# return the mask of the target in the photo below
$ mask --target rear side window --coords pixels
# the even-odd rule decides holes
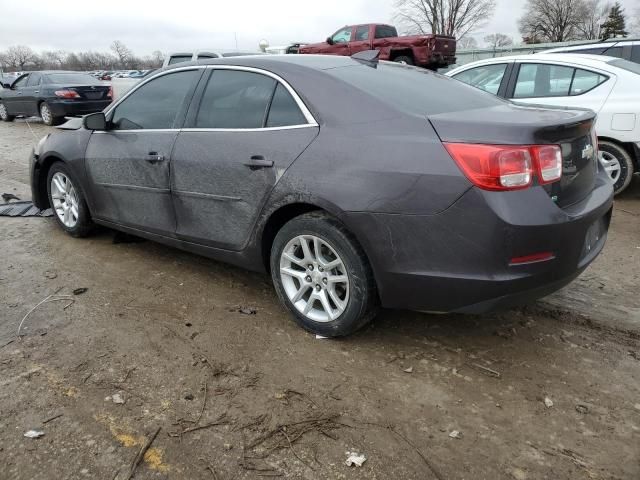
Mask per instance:
[[[570,95],[579,95],[588,92],[608,79],[608,78],[597,73],[580,69],[575,69],[575,72],[571,86]]]
[[[375,38],[379,39],[380,38],[384,38],[397,37],[397,32],[396,28],[391,26],[385,25],[377,25],[375,28]]]
[[[213,72],[206,87],[196,118],[195,128],[228,128],[232,129],[247,128],[262,128],[267,114],[267,110],[277,81],[269,77],[258,73],[220,69]]]
[[[623,53],[623,48],[620,46],[616,47],[614,47],[605,49],[602,54],[602,55],[614,57],[619,58],[624,58]]]
[[[640,64],[640,45],[634,45],[632,48],[631,61]]]
[[[363,65],[329,69],[324,72],[341,80],[389,105],[393,108],[409,114],[421,116],[497,106],[505,102],[495,96],[491,95],[451,78],[436,74],[430,71],[388,62],[380,62],[376,68]]]
[[[607,80],[607,77],[590,71],[565,66],[542,64],[531,64],[527,63],[520,66],[513,98],[537,98],[581,95],[591,90]]]
[[[143,85],[122,101],[116,108],[111,121],[113,129],[120,130],[147,129],[169,129],[174,128],[174,123],[180,110],[184,106],[185,99],[195,80],[200,74],[200,70],[189,70],[167,74],[152,80],[148,83]]]
[[[640,74],[640,65],[637,63],[626,61],[627,60],[617,59],[618,60],[613,60],[607,63],[613,66],[635,73]]]
[[[300,110],[297,104],[292,96],[282,84],[278,83],[270,107],[266,127],[278,127],[285,126],[302,125],[307,123],[306,119]]]
[[[34,73],[31,73],[27,82],[26,86],[35,86],[40,85],[41,80],[42,76],[40,73]]]
[[[368,24],[363,26],[358,26],[356,29],[355,37],[355,41],[363,41],[368,40],[369,36],[369,28]]]
[[[494,64],[481,66],[467,70],[453,76],[456,79],[468,84],[486,91],[495,95],[497,95],[500,86],[508,64],[504,64]]]

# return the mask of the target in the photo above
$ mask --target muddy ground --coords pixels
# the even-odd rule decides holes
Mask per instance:
[[[616,203],[611,233],[604,253],[578,280],[561,292],[530,306],[485,316],[433,315],[385,310],[374,323],[356,335],[340,340],[318,339],[297,327],[278,303],[268,278],[149,242],[115,244],[113,231],[101,230],[88,239],[74,239],[62,233],[51,218],[0,218],[0,479],[126,479],[141,448],[160,429],[134,473],[136,479],[256,479],[266,477],[312,479],[639,479],[640,471],[640,178]],[[34,139],[23,120],[12,124],[0,123],[0,191],[29,198],[27,154]],[[43,304],[26,319],[17,339],[18,324],[34,305],[53,293],[72,297]],[[345,466],[348,451],[367,456],[361,468]],[[30,428],[44,431],[44,437],[32,439],[23,436]],[[31,126],[38,138],[50,129],[37,123]],[[71,293],[77,288],[89,289],[78,296]]]

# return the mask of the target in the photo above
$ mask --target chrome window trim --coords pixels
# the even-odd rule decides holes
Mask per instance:
[[[306,124],[276,127],[242,128],[195,128],[173,129],[146,129],[124,130],[114,130],[120,133],[132,132],[171,131],[237,131],[241,132],[252,131],[266,131],[318,127],[319,125],[315,118],[297,93],[289,83],[277,74],[266,70],[254,67],[231,65],[193,65],[195,66],[180,67],[158,73],[137,84],[115,103],[109,106],[104,112],[107,118],[115,108],[127,98],[144,85],[156,78],[176,72],[183,71],[203,69],[220,70],[230,70],[243,71],[265,75],[282,84],[293,98],[308,123]],[[93,133],[109,133],[97,131]]]

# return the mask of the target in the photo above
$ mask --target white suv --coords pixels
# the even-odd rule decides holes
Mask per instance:
[[[542,53],[538,54],[495,58],[471,63],[449,71],[446,75],[501,97],[520,103],[590,109],[598,114],[596,126],[601,160],[614,182],[615,194],[620,193],[630,184],[633,173],[640,172],[640,82],[640,64],[617,58],[594,55]]]

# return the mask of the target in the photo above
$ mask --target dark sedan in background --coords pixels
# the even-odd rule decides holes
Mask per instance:
[[[582,110],[555,110],[517,106],[462,83],[415,67],[375,61],[371,51],[357,57],[298,55],[225,58],[199,63],[183,63],[157,71],[105,111],[70,121],[38,144],[30,160],[33,200],[39,208],[53,207],[58,225],[72,236],[86,236],[97,223],[248,268],[270,272],[278,295],[302,327],[325,336],[343,336],[366,324],[379,306],[443,312],[481,312],[530,301],[550,293],[569,283],[592,262],[604,246],[611,216],[613,184],[599,162],[593,128],[595,113]]]
[[[0,121],[11,121],[17,116],[40,116],[47,125],[55,125],[61,122],[65,116],[75,116],[98,112],[107,107],[112,102],[110,86],[85,73],[58,71],[33,71],[20,76],[11,83],[4,83],[0,93]]]

